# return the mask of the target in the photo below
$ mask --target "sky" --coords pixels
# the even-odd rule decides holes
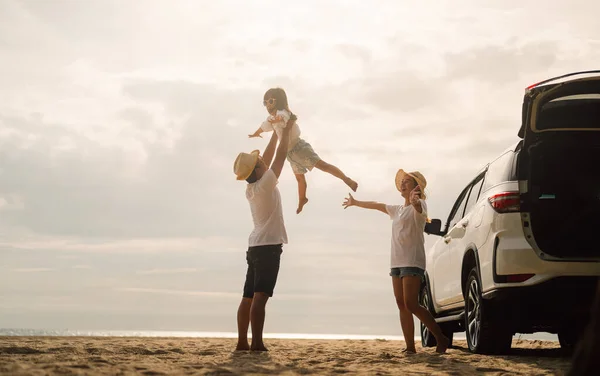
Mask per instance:
[[[598,68],[592,64],[600,60],[600,5],[587,1],[439,1],[435,3],[412,1],[165,1],[24,1],[2,0],[0,8],[0,328],[235,331],[235,316],[245,276],[245,253],[252,224],[243,182],[236,181],[232,169],[237,153],[265,147],[269,138],[247,138],[267,116],[261,101],[268,87],[284,87],[305,139],[325,161],[336,165],[360,184],[356,199],[398,204],[402,200],[393,183],[397,169],[420,170],[427,179],[429,217],[445,219],[457,195],[486,163],[516,142],[524,87],[559,74]],[[401,335],[389,274],[391,220],[381,213],[340,206],[349,190],[342,182],[316,169],[307,175],[309,204],[296,216],[297,188],[290,166],[286,163],[279,183],[290,243],[285,248],[274,298],[269,302],[265,332]],[[428,248],[438,239],[426,236]]]

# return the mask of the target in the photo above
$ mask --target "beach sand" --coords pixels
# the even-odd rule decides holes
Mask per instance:
[[[184,375],[271,374],[293,375],[300,374],[316,374],[427,375],[564,375],[569,368],[570,360],[561,351],[557,342],[515,340],[510,356],[487,356],[475,355],[468,352],[466,342],[458,340],[446,355],[437,355],[432,348],[417,348],[418,354],[406,355],[400,353],[405,344],[401,341],[373,340],[314,340],[266,339],[269,353],[233,352],[236,340],[219,338],[98,337],[0,337],[0,374],[16,375]]]

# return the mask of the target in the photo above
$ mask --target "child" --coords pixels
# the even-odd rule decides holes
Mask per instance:
[[[357,190],[358,185],[355,181],[348,177],[337,167],[327,163],[320,158],[314,151],[309,143],[300,138],[300,128],[295,122],[290,132],[287,159],[289,161],[298,183],[299,203],[296,213],[299,214],[308,202],[306,195],[307,185],[305,177],[306,173],[315,167],[340,179],[354,191]],[[259,135],[264,132],[275,131],[279,139],[281,139],[281,133],[290,117],[295,117],[290,110],[288,104],[287,96],[284,90],[280,88],[272,88],[265,93],[263,103],[270,115],[267,118],[257,130],[248,137],[263,137]]]

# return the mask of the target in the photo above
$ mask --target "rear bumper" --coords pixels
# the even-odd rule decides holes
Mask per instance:
[[[525,333],[544,331],[555,333],[560,329],[573,327],[575,325],[585,325],[589,319],[591,309],[599,283],[598,277],[559,277],[531,286],[505,287],[495,289],[482,294],[488,309],[503,320],[514,332]]]
[[[503,282],[499,276],[515,274],[534,274],[542,278],[553,276],[596,276],[600,277],[600,262],[596,261],[576,262],[567,260],[553,261],[544,260],[539,257],[527,242],[525,238],[520,236],[511,237],[503,236],[497,238],[494,246],[493,253],[494,264],[493,265],[494,283]]]

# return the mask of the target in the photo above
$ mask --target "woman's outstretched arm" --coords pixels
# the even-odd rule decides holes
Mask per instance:
[[[361,201],[357,200],[349,193],[349,197],[344,199],[342,205],[345,209],[352,206],[355,206],[367,209],[371,209],[378,210],[385,214],[388,214],[385,204],[373,201]]]

